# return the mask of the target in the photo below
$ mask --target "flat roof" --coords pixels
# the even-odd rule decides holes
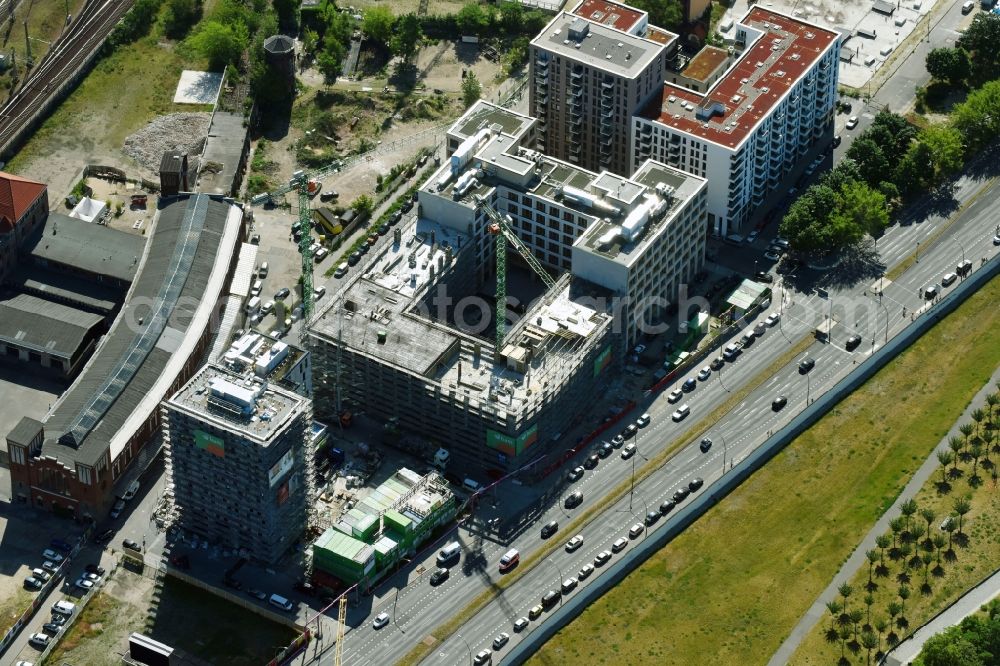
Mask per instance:
[[[652,61],[664,48],[663,44],[628,34],[561,11],[530,43],[534,46],[584,64],[610,72],[624,78],[634,78],[643,72]]]
[[[657,26],[648,26],[647,31],[646,38],[652,41],[665,45],[669,45],[677,39],[678,35]]]
[[[461,233],[426,219],[421,219],[411,226],[400,227],[401,243],[387,243],[378,256],[368,263],[364,272],[359,275],[310,322],[310,329],[330,339],[342,338],[348,347],[423,376],[434,374],[436,366],[459,345],[456,335],[446,327],[409,310],[414,298],[429,286],[447,263],[448,247],[455,257],[460,251],[475,251]]]
[[[147,237],[109,228],[58,213],[51,212],[45,222],[31,237],[26,248],[36,262],[43,265],[48,262],[69,266],[85,272],[111,277],[128,282],[133,281]]]
[[[72,468],[77,462],[92,467],[110,450],[112,461],[159,403],[188,360],[214,312],[228,273],[242,220],[242,209],[228,200],[208,195],[184,195],[160,200],[144,255],[121,313],[87,365],[45,418],[45,438],[41,455],[52,457]]]
[[[685,68],[682,73],[686,77],[698,81],[705,81],[722,65],[728,60],[729,55],[727,50],[709,45],[705,47],[693,57]]]
[[[753,6],[740,23],[764,32],[737,60],[735,64],[704,94],[669,83],[637,115],[735,150],[796,82],[838,39],[838,33],[758,6]],[[700,109],[709,115],[703,119],[697,116]]]
[[[102,316],[43,299],[27,294],[21,294],[0,301],[0,339],[10,345],[68,359],[72,358],[92,330],[104,320]]]
[[[621,224],[621,219],[611,221],[600,219],[590,226],[574,245],[592,254],[603,257],[622,265],[632,265],[645,251],[673,222],[676,216],[705,185],[706,181],[694,175],[652,160],[647,160],[637,170],[629,181],[632,187],[643,187],[642,192],[653,194],[658,184],[663,183],[670,191],[666,210],[655,219],[646,222],[646,228],[636,241],[627,242],[619,235],[610,244],[599,243],[600,238]]]
[[[475,135],[481,128],[499,125],[502,132],[517,138],[534,122],[534,118],[483,100],[479,100],[468,110],[449,128],[448,133],[462,139]]]
[[[167,401],[170,406],[205,422],[211,423],[229,432],[239,433],[248,441],[264,446],[269,445],[275,436],[286,430],[290,423],[307,408],[307,399],[251,374],[240,374],[223,367],[211,364],[202,367],[190,380]]]
[[[646,12],[609,0],[584,0],[574,9],[573,13],[594,22],[625,32],[629,32],[646,16]]]
[[[744,279],[740,284],[730,295],[727,299],[726,304],[734,306],[741,310],[745,310],[751,307],[756,300],[768,289],[767,285],[748,279]]]
[[[244,145],[249,128],[244,124],[243,114],[216,111],[213,115],[201,160],[197,180],[199,191],[230,196],[243,153]],[[211,162],[222,166],[217,169],[207,168]]]

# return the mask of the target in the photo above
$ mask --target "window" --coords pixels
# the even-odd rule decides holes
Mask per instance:
[[[25,452],[23,447],[16,446],[12,446],[10,450],[10,455],[11,461],[17,464],[25,465]]]

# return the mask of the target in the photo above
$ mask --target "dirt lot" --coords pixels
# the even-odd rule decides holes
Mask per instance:
[[[167,577],[160,587],[149,578],[119,567],[100,593],[95,596],[49,658],[49,663],[97,664],[108,663],[108,656],[126,652],[129,632],[138,631],[175,648],[184,664],[262,664],[275,653],[274,646],[287,645],[294,637],[294,631],[271,622],[256,614],[233,605],[209,593]]]

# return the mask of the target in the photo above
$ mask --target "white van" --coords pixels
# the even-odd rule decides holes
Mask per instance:
[[[52,605],[51,609],[53,613],[59,614],[67,617],[72,616],[76,608],[75,604],[64,600],[61,600]]]
[[[479,491],[481,488],[480,484],[474,480],[470,478],[466,478],[462,483],[462,487],[467,490],[474,493]]]
[[[440,550],[436,560],[438,566],[440,567],[457,562],[461,552],[461,545],[457,542],[451,542],[447,544]]]
[[[320,248],[315,252],[314,257],[316,262],[321,262],[330,252],[325,248]]]
[[[256,314],[260,310],[261,304],[261,300],[258,296],[254,296],[247,302],[246,309],[246,314],[251,315]]]
[[[253,284],[251,290],[251,294],[254,296],[258,296],[262,292],[263,286],[262,280],[257,279]]]
[[[277,594],[272,594],[269,599],[269,603],[274,606],[286,611],[293,611],[293,604],[287,599]]]
[[[267,262],[263,262],[260,267],[258,271],[258,275],[261,279],[267,277],[269,268]]]

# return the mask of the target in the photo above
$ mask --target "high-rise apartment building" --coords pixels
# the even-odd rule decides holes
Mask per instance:
[[[632,120],[631,141],[632,164],[635,168],[650,158],[708,179],[708,222],[711,232],[723,236],[740,230],[773,191],[790,176],[810,148],[830,132],[835,110],[839,40],[837,32],[755,5],[734,28],[735,42],[725,73],[716,78],[718,50],[706,53],[697,69],[704,70],[687,78],[709,82],[703,93],[694,85],[669,82]]]
[[[676,47],[676,36],[658,30],[652,35],[645,13],[617,3],[584,0],[573,13],[560,12],[530,44],[529,115],[537,118],[537,148],[545,154],[594,171],[608,170],[623,175],[631,173],[629,149],[629,125],[631,116],[660,90],[669,55]]]
[[[311,400],[273,384],[253,373],[241,375],[217,365],[207,365],[162,406],[167,459],[168,481],[172,486],[176,516],[175,526],[228,549],[236,550],[261,563],[272,563],[279,559],[306,530],[312,503],[312,456],[308,448],[312,411]]]

